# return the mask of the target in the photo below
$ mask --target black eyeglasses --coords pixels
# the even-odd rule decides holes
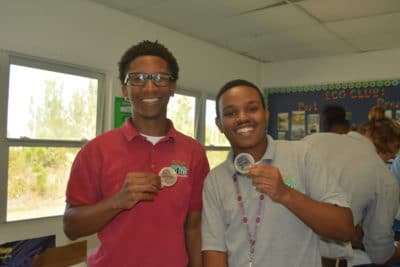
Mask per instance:
[[[124,84],[127,85],[139,87],[143,87],[146,83],[148,80],[152,80],[155,85],[161,87],[167,86],[170,82],[174,80],[172,75],[167,73],[151,73],[153,74],[145,73],[127,73],[124,80]]]

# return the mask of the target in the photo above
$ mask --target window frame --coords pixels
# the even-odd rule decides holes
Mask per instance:
[[[201,94],[186,89],[180,88],[182,87],[177,87],[175,94],[177,94],[189,97],[194,97],[195,101],[195,106],[194,123],[194,127],[193,131],[194,135],[192,138],[199,140],[198,138],[199,136],[198,132],[199,130],[199,123],[201,111]],[[171,119],[175,126],[174,120],[172,118],[168,118]],[[169,102],[168,106],[170,104]],[[178,129],[177,129],[178,131],[180,130]],[[168,115],[168,110],[167,113]]]
[[[8,187],[9,149],[16,146],[27,147],[81,147],[88,140],[57,140],[26,138],[22,137],[18,138],[7,138],[8,112],[8,106],[10,67],[12,65],[17,65],[68,74],[81,76],[98,80],[97,94],[96,135],[100,134],[103,129],[104,104],[106,72],[92,68],[67,63],[23,54],[11,51],[0,50],[0,223],[7,223],[18,222],[28,220],[38,220],[50,217],[58,217],[59,215],[28,218],[15,221],[7,221]]]
[[[202,128],[203,130],[203,136],[202,143],[205,149],[206,153],[208,152],[206,151],[224,151],[229,152],[231,148],[230,146],[223,146],[207,145],[205,144],[206,128],[206,104],[207,100],[210,100],[216,102],[216,98],[208,95],[205,95],[203,99],[202,98],[203,108],[203,116],[202,120],[204,124]]]

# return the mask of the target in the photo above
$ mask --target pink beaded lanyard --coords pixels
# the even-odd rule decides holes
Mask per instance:
[[[238,179],[236,173],[233,176],[234,185],[235,185],[237,199],[242,215],[242,223],[245,225],[249,241],[249,266],[251,267],[253,263],[254,261],[255,263],[255,254],[254,256],[257,236],[257,229],[261,222],[263,207],[264,199],[264,195],[261,193],[259,196],[258,206],[256,216],[254,230],[253,234],[251,233],[250,228],[248,223],[249,221],[248,217],[247,217],[243,202],[242,197],[239,186]]]

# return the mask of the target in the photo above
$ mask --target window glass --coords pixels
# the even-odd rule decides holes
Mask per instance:
[[[216,114],[215,109],[215,100],[206,100],[206,115],[205,144],[207,146],[224,146],[229,147],[230,145],[224,134],[222,134],[218,128],[215,123]]]
[[[228,152],[228,150],[219,151],[211,150],[207,150],[206,152],[208,160],[209,160],[210,168],[211,169],[217,166],[221,163],[226,160]]]
[[[8,79],[8,93],[0,92],[1,97],[6,105],[6,114],[0,114],[4,138],[0,139],[0,155],[2,159],[0,171],[0,177],[6,177],[0,180],[0,188],[7,188],[6,195],[0,195],[1,200],[4,204],[0,210],[0,217],[8,221],[15,221],[61,215],[65,212],[65,192],[71,166],[74,159],[81,146],[88,140],[94,138],[101,126],[97,125],[99,113],[98,106],[101,84],[104,79],[104,74],[85,69],[28,57],[7,54],[8,58],[8,72],[0,73],[8,76],[0,79]]]
[[[48,139],[53,140],[75,140],[90,139],[94,137],[96,133],[97,93],[98,83],[96,79],[17,65],[10,65],[9,94],[8,102],[7,137],[12,138]]]
[[[71,166],[77,152],[79,148],[51,147],[9,147],[8,176],[8,190],[7,213],[7,221],[12,221],[44,217],[53,216],[62,214],[65,208],[65,192]]]
[[[170,98],[167,110],[167,117],[171,119],[174,124],[175,128],[185,134],[194,138],[195,138],[194,130],[195,126],[195,117],[196,101],[195,97],[180,94],[176,94]]]

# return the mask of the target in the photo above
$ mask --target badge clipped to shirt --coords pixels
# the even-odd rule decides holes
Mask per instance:
[[[255,163],[254,159],[251,154],[247,153],[241,153],[237,155],[234,160],[234,166],[237,172],[241,173],[242,174],[247,174],[250,166]]]
[[[177,174],[173,168],[169,167],[165,167],[160,170],[159,175],[161,179],[161,186],[162,188],[166,187],[170,187],[174,185],[177,181]]]

